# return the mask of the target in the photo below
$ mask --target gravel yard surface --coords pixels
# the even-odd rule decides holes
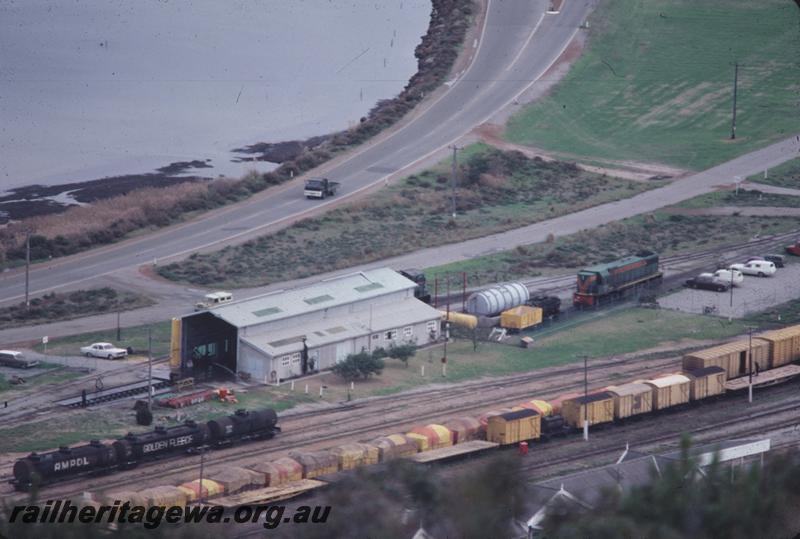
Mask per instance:
[[[800,264],[787,263],[786,267],[780,269],[771,277],[746,276],[742,284],[733,288],[733,293],[691,289],[687,288],[659,299],[660,307],[693,313],[703,313],[705,307],[715,308],[717,316],[739,318],[800,297]],[[711,267],[703,271],[712,271]]]

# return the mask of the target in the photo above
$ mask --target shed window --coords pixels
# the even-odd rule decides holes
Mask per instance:
[[[376,341],[380,339],[380,335],[378,334],[373,334],[371,338]]]
[[[297,364],[299,364],[301,359],[301,353],[298,352],[291,355],[291,357],[292,363]]]
[[[436,331],[437,327],[437,321],[433,320],[427,322],[426,327],[427,331],[430,332]]]
[[[395,329],[396,330],[391,330],[386,332],[385,335],[385,339],[388,340],[393,340],[397,338],[397,333],[399,332]]]
[[[283,367],[287,367],[290,366],[290,362],[291,360],[290,356],[282,356],[281,359],[281,364]]]
[[[408,326],[403,329],[403,334],[405,338],[409,338],[413,336],[413,328],[412,326]]]

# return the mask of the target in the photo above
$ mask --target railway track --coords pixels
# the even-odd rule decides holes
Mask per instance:
[[[362,403],[357,418],[351,412],[357,407],[351,406],[339,410],[343,415],[316,425],[292,425],[293,417],[281,422],[285,433],[264,445],[245,445],[223,451],[206,454],[206,465],[239,464],[243,462],[283,456],[293,449],[306,447],[311,444],[329,446],[357,439],[369,438],[398,431],[407,426],[486,411],[495,408],[512,405],[535,397],[548,399],[568,391],[583,389],[583,381],[556,384],[543,390],[535,390],[528,387],[513,387],[533,381],[557,380],[582,372],[584,368],[570,366],[543,373],[528,373],[486,383],[472,383],[464,387],[448,388],[422,396],[410,395],[398,402],[390,397],[381,397],[370,403]],[[151,463],[123,474],[88,478],[81,478],[47,487],[48,496],[70,496],[86,490],[122,489],[129,485],[133,488],[150,478],[165,461]],[[605,384],[609,381],[603,374],[603,369],[625,365],[636,365],[642,359],[630,358],[626,360],[597,362],[589,367],[591,385]],[[196,476],[197,462],[186,463],[185,459],[175,458],[169,460],[169,477],[192,474]],[[651,360],[647,371],[656,372],[679,366],[674,359],[664,360]],[[513,389],[505,391],[501,400],[495,394],[482,398],[475,393],[479,390],[504,388],[509,386]],[[409,400],[413,401],[414,406],[425,411],[414,414],[412,419],[408,419]],[[348,423],[371,419],[368,424],[347,428]],[[436,406],[445,398],[452,402],[445,406]],[[80,490],[73,491],[75,484],[80,484]],[[400,417],[390,417],[391,413],[397,413]],[[466,403],[461,399],[469,397]]]
[[[310,444],[336,445],[362,437],[373,437],[401,430],[405,426],[512,405],[533,398],[552,398],[565,392],[583,388],[583,380],[550,386],[544,391],[532,389],[526,385],[532,382],[556,380],[583,372],[583,366],[566,366],[549,371],[523,374],[482,382],[475,382],[451,388],[443,388],[434,394],[407,394],[401,397],[381,397],[365,399],[362,403],[335,409],[341,416],[328,419],[332,412],[323,416],[295,414],[282,418],[280,423],[285,433],[265,444],[246,444],[226,450],[205,453],[206,466],[241,463],[243,459],[276,458],[294,449],[302,449]],[[48,496],[70,496],[89,489],[113,488],[119,491],[127,485],[134,486],[153,476],[155,468],[169,464],[169,475],[187,474],[197,469],[196,457],[185,463],[187,459],[178,456],[143,465],[133,470],[106,476],[82,477],[45,487]],[[604,371],[611,366],[617,369],[627,366],[638,369],[641,358],[629,358],[616,361],[600,361],[588,367],[590,385],[608,384]],[[655,372],[679,366],[675,358],[661,360],[649,360],[648,370]],[[499,402],[496,395],[480,395],[492,389],[507,389]],[[412,405],[421,411],[410,418],[406,415]],[[11,494],[10,486],[0,487],[0,496]],[[376,419],[367,425],[347,427],[370,418]],[[301,425],[302,420],[310,417],[318,422],[311,425]],[[78,491],[71,490],[78,484],[82,485]],[[8,475],[0,481],[10,481]],[[445,399],[448,404],[440,406]]]
[[[719,262],[727,264],[758,249],[777,249],[783,253],[783,246],[797,238],[800,231],[796,230],[779,234],[753,239],[743,242],[732,243],[708,249],[661,258],[660,265],[666,274],[676,272],[681,276],[688,272],[695,271],[697,266]],[[530,278],[524,278],[517,280],[527,287],[532,295],[549,294],[571,290],[575,285],[575,273],[554,276]],[[442,309],[449,301],[452,309],[457,308],[462,304],[465,298],[463,292],[436,297],[436,305]],[[466,296],[472,293],[489,287],[491,284],[484,285],[467,289]],[[691,268],[681,268],[682,265],[691,265]]]

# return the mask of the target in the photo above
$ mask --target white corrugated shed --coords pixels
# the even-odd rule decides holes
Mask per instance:
[[[253,326],[340,306],[407,290],[411,291],[416,287],[415,283],[389,268],[380,268],[332,278],[306,287],[273,292],[213,309],[208,312],[239,328]]]

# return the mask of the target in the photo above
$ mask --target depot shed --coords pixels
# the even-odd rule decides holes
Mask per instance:
[[[614,421],[614,404],[613,395],[607,391],[603,391],[564,400],[561,405],[561,412],[567,424],[573,427],[582,427],[584,419],[588,419],[589,425],[593,425],[610,422]]]
[[[796,325],[768,332],[759,335],[757,339],[765,341],[769,344],[770,358],[768,367],[771,368],[782,366],[800,359],[800,325]]]
[[[647,384],[634,382],[616,386],[610,386],[605,389],[613,396],[614,408],[614,415],[616,419],[624,419],[633,416],[650,412],[653,408],[652,395],[652,388]]]
[[[644,383],[650,386],[653,390],[653,410],[661,410],[689,402],[690,398],[690,388],[691,382],[689,378],[683,375],[677,374],[673,374],[644,381]]]
[[[715,366],[723,368],[726,372],[728,380],[747,374],[750,368],[750,351],[752,346],[753,371],[757,363],[761,371],[768,368],[770,349],[770,344],[766,341],[759,338],[753,338],[751,344],[748,339],[735,341],[711,348],[691,353],[684,356],[682,364],[685,371],[690,371]]]
[[[412,342],[420,346],[439,339],[441,313],[415,297],[416,283],[389,268],[380,268],[331,278],[308,286],[273,292],[184,316],[175,332],[180,334],[180,368],[186,374],[198,377],[234,374],[262,382],[273,383],[329,369],[352,354]]]

